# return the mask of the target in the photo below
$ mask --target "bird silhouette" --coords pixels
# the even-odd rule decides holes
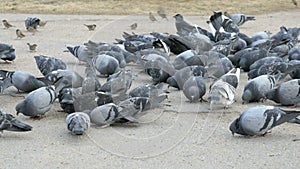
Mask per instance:
[[[8,28],[13,27],[14,27],[14,26],[10,24],[7,20],[2,20],[4,27],[8,29]]]
[[[149,18],[152,22],[157,21],[157,20],[153,14],[151,13],[153,12],[149,12]]]
[[[94,31],[96,27],[96,25],[94,24],[89,25],[85,24],[84,24],[88,29],[90,31]]]
[[[168,20],[167,15],[164,8],[163,7],[159,7],[159,11],[158,9],[157,14],[163,19],[164,19]]]
[[[28,47],[29,45],[29,50],[33,52],[34,51],[36,51],[37,44],[33,44],[27,43]]]
[[[137,23],[132,23],[134,24],[130,25],[131,30],[135,30],[137,27],[138,26]]]
[[[21,38],[20,39],[24,37],[25,37],[25,36],[21,30],[19,29],[17,29],[16,32],[17,38]]]

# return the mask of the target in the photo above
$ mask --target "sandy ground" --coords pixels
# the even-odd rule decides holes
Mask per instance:
[[[62,110],[57,102],[42,120],[33,120],[20,114],[17,118],[33,126],[33,131],[25,133],[4,132],[0,138],[1,151],[2,157],[0,168],[299,168],[300,148],[299,142],[292,140],[300,138],[300,126],[293,124],[284,124],[273,129],[271,134],[258,138],[247,138],[239,136],[233,137],[228,128],[230,122],[238,117],[239,113],[248,108],[257,105],[253,104],[242,105],[241,93],[246,81],[246,74],[242,72],[242,79],[238,89],[237,100],[228,110],[220,110],[209,112],[207,103],[188,103],[182,92],[172,89],[167,103],[171,105],[150,111],[147,115],[141,118],[141,124],[135,127],[131,126],[115,126],[102,129],[92,126],[84,136],[73,136],[67,130],[65,120],[66,114],[57,111]],[[146,15],[134,16],[73,15],[2,14],[1,19],[6,19],[17,27],[9,29],[0,29],[0,38],[2,43],[12,44],[16,49],[17,59],[11,64],[0,63],[0,69],[29,71],[37,76],[41,75],[35,64],[33,56],[40,54],[60,58],[68,64],[68,68],[82,73],[84,66],[78,64],[77,60],[69,53],[65,53],[65,44],[81,44],[89,40],[108,42],[113,42],[115,37],[120,39],[123,31],[131,32],[129,25],[137,21],[138,27],[135,33],[147,33],[153,31],[175,33],[174,19],[151,22]],[[241,27],[241,31],[249,35],[259,31],[267,30],[276,33],[282,25],[289,27],[299,27],[300,10],[289,12],[282,12],[256,16],[256,21],[247,23]],[[44,28],[39,28],[35,35],[25,31],[24,21],[29,16],[35,16],[49,22]],[[0,109],[15,114],[14,106],[24,98],[14,97],[6,95],[0,95]],[[138,75],[132,87],[151,82],[150,78],[142,73],[140,68],[134,65],[130,65],[126,68],[134,70]],[[206,21],[209,16],[188,16],[186,20],[207,29]],[[15,28],[23,29],[27,37],[16,41]],[[26,42],[38,44],[37,52],[29,52]],[[97,23],[96,31],[88,31],[82,24]],[[11,87],[4,92],[16,92],[15,88]],[[268,101],[263,104],[274,105],[273,102]]]

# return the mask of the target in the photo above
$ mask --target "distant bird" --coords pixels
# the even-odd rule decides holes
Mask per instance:
[[[94,31],[96,27],[96,24],[92,24],[90,25],[84,24],[88,29],[90,31]]]
[[[42,21],[40,20],[38,24],[40,27],[44,27],[47,23],[49,21]]]
[[[27,43],[28,47],[29,45],[29,50],[33,52],[36,51],[37,45],[38,44],[33,44]]]
[[[134,24],[130,25],[131,30],[135,30],[137,27],[138,26],[137,23],[132,23]]]
[[[296,7],[298,4],[296,0],[292,0],[292,2]]]
[[[89,115],[83,112],[75,112],[70,114],[66,117],[67,129],[72,133],[70,134],[77,135],[81,135],[85,133],[86,131],[90,126],[90,119]]]
[[[30,27],[31,27],[35,29],[37,29],[37,28],[39,25],[40,19],[35,17],[28,17],[25,21],[25,26],[28,31],[29,26]]]
[[[0,44],[0,59],[1,59],[7,62],[8,61],[13,61],[16,57],[15,52],[15,48],[14,50],[13,46],[7,44],[1,43]]]
[[[21,30],[17,29],[16,32],[17,38],[21,38],[20,39],[24,37],[25,37],[25,36]]]
[[[254,16],[248,16],[244,14],[229,14],[228,12],[224,12],[224,15],[230,18],[233,22],[234,23],[239,26],[243,25],[244,23],[248,21],[252,21],[256,19],[255,18]]]
[[[152,22],[157,21],[157,20],[153,14],[151,13],[153,12],[149,12],[149,18]]]
[[[24,100],[17,104],[15,108],[17,112],[17,116],[20,113],[24,114],[25,116],[36,117],[43,115],[51,109],[52,105],[56,98],[55,87],[53,86],[48,86],[46,87],[42,87],[31,92],[26,96]]]
[[[247,136],[263,136],[269,132],[272,128],[281,124],[289,121],[294,119],[298,116],[300,115],[300,111],[291,111],[283,110],[279,108],[272,106],[259,105],[248,109],[243,112],[240,116],[240,117],[233,121],[230,125],[230,130],[234,136],[235,133]]]
[[[164,8],[160,6],[157,12],[157,14],[161,17],[163,18],[161,19],[165,19],[168,20],[167,15]]]
[[[7,29],[11,27],[15,27],[14,26],[10,24],[7,20],[2,20],[2,22],[5,28],[7,28]]]
[[[29,125],[22,122],[17,119],[12,115],[4,112],[0,110],[0,132],[3,132],[5,130],[9,131],[22,132],[31,131],[32,127],[32,126]]]
[[[27,29],[27,31],[32,33],[33,36],[37,31],[37,29],[33,28],[35,27],[29,26]]]

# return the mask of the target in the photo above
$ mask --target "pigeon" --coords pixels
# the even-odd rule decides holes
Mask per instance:
[[[244,14],[229,14],[228,12],[224,12],[224,15],[230,18],[233,22],[234,23],[239,26],[243,25],[244,23],[248,21],[252,21],[256,19],[255,18],[254,16],[248,16]]]
[[[156,97],[164,92],[163,89],[164,84],[162,83],[160,83],[156,85],[148,84],[139,86],[131,90],[128,95],[130,96],[128,97],[146,97],[150,98],[152,97]]]
[[[184,94],[191,102],[195,102],[199,100],[199,98],[202,102],[203,98],[201,98],[205,95],[206,91],[206,86],[204,78],[200,76],[190,76],[186,82],[184,84],[182,89]]]
[[[206,72],[206,69],[202,66],[188,66],[186,67],[176,71],[173,76],[169,77],[167,80],[168,85],[174,87],[180,90],[182,90],[185,82],[192,76],[200,76],[204,77]]]
[[[102,85],[100,91],[107,92],[111,93],[113,95],[117,95],[117,96],[125,94],[127,91],[131,86],[133,80],[133,76],[132,71],[127,71],[123,69],[122,69],[117,72],[113,74],[108,77],[108,81]]]
[[[5,28],[7,29],[11,27],[15,27],[6,20],[2,20],[2,22]]]
[[[46,87],[42,87],[31,92],[26,96],[24,100],[17,104],[15,108],[17,112],[17,116],[20,112],[21,113],[26,116],[34,117],[38,117],[45,114],[47,112],[51,109],[52,105],[56,98],[55,87],[53,86],[48,86]]]
[[[5,43],[0,43],[0,59],[4,60],[5,62],[12,61],[16,58],[15,51],[15,50],[12,45],[4,44]]]
[[[291,60],[300,60],[300,46],[294,46],[293,48],[289,50],[288,54],[288,58]]]
[[[118,106],[113,103],[109,103],[95,108],[89,113],[90,118],[92,123],[101,126],[108,126],[112,124],[120,117],[118,109]]]
[[[103,54],[95,56],[92,60],[93,67],[101,74],[104,75],[108,75],[106,76],[116,73],[120,68],[119,61],[115,58],[109,55],[105,54]]]
[[[175,24],[177,32],[177,34],[181,35],[191,33],[189,32],[193,32],[194,28],[195,30],[196,28],[197,27],[193,26],[184,20],[184,17],[180,14],[175,14],[177,15],[173,16],[175,19]]]
[[[248,73],[248,78],[251,79],[252,79],[261,75],[274,73],[275,70],[273,69],[275,65],[280,65],[275,63],[282,63],[283,61],[283,59],[278,57],[273,56],[272,58],[271,56],[269,57],[262,58],[256,61],[252,64],[251,63],[250,69]]]
[[[41,55],[37,56],[34,56],[35,61],[37,66],[41,73],[45,76],[51,72],[57,70],[65,70],[67,67],[65,63],[60,59],[52,57]]]
[[[75,112],[70,114],[66,117],[67,129],[72,133],[70,134],[77,135],[81,135],[85,133],[88,130],[90,126],[90,119],[89,115],[83,112]]]
[[[252,64],[256,61],[262,58],[263,58],[267,57],[268,51],[265,49],[258,49],[251,51],[243,54],[240,59],[239,64],[240,68],[244,70],[245,71],[249,71],[250,69],[251,64]]]
[[[12,115],[4,112],[0,110],[0,130],[2,133],[5,129],[6,131],[23,132],[30,131],[32,130],[32,126],[29,125],[24,123],[17,119]]]
[[[58,97],[60,105],[64,112],[70,114],[74,112],[75,112],[74,102],[75,100],[74,96],[75,97],[76,97],[74,93],[76,93],[73,91],[77,89],[71,88],[63,88],[63,89],[59,91]],[[81,94],[78,92],[77,92],[77,93]]]
[[[40,19],[35,17],[28,17],[25,21],[25,26],[28,31],[29,26],[30,27],[31,27],[35,29],[37,29],[37,28],[39,25]]]
[[[44,21],[40,20],[38,24],[40,27],[44,27],[47,23],[49,21]]]
[[[25,37],[25,36],[21,30],[20,29],[16,29],[16,32],[17,38],[21,38],[20,39],[24,37]]]
[[[137,23],[134,23],[130,25],[131,30],[135,30],[137,27],[138,26]]]
[[[30,92],[46,85],[44,82],[36,78],[35,76],[28,72],[22,71],[10,71],[0,70],[0,77],[4,78],[3,79],[3,90],[12,85],[18,89],[20,91],[26,92]]]
[[[27,43],[28,47],[29,47],[29,51],[33,51],[32,52],[36,51],[37,45],[38,44],[33,44]]]
[[[160,6],[157,12],[158,15],[163,19],[164,19],[168,20],[167,15],[164,8]]]
[[[87,27],[89,31],[94,31],[96,27],[96,24],[90,24],[92,25],[85,24],[83,25]]]
[[[262,75],[248,81],[245,86],[244,89],[242,96],[243,103],[244,102],[257,102],[261,100],[261,99],[265,99],[265,93],[271,89],[274,88],[277,83],[278,80],[280,75],[278,74],[276,75]]]
[[[234,136],[235,133],[246,136],[263,136],[267,134],[272,128],[281,124],[289,121],[295,118],[300,115],[300,111],[289,111],[281,109],[277,107],[271,106],[260,105],[248,109],[243,112],[240,116],[240,117],[233,121],[230,125],[230,130]]]
[[[153,12],[149,12],[149,19],[153,22],[157,21],[157,20],[153,14],[151,13]]]
[[[86,63],[92,62],[91,61],[93,57],[93,54],[89,51],[86,45],[82,45],[72,46],[68,45],[66,46],[67,48],[73,56],[74,56],[80,61],[82,61]]]
[[[83,77],[76,72],[72,70],[63,70],[59,69],[48,73],[45,77],[45,79],[49,81],[51,85],[54,85],[56,90],[56,92],[58,92],[64,88],[70,87],[77,88],[82,86],[83,78]]]
[[[285,106],[296,106],[299,102],[300,104],[300,95],[299,91],[300,87],[300,81],[299,79],[295,79],[283,83],[279,86],[270,90],[265,94],[267,99],[268,99]]]
[[[298,69],[295,69],[290,72],[289,73],[290,77],[293,79],[300,79],[300,68],[296,68]],[[292,66],[295,65],[299,65],[300,64],[300,60],[292,60],[287,63]]]

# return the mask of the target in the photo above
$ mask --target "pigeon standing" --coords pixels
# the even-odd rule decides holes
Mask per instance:
[[[45,86],[45,83],[39,80],[33,75],[30,73],[22,71],[11,71],[13,72],[8,71],[0,70],[0,77],[4,78],[3,79],[3,90],[10,86],[14,86],[20,91],[26,92],[30,92],[41,87]]]
[[[157,12],[158,15],[163,19],[164,19],[168,20],[167,15],[164,8],[160,6],[158,11]]]
[[[67,127],[71,134],[76,135],[81,135],[85,133],[88,129],[90,126],[90,119],[89,115],[83,112],[75,112],[70,114],[66,117],[66,118]]]
[[[43,115],[51,109],[52,105],[56,98],[55,87],[53,86],[49,86],[45,87],[42,87],[31,92],[26,96],[24,100],[17,104],[16,107],[17,115],[20,113],[24,114],[25,116],[36,117]]]
[[[234,23],[239,26],[243,25],[244,23],[248,21],[252,21],[256,19],[255,18],[254,16],[248,16],[244,14],[229,14],[228,12],[224,12],[224,15],[230,18],[233,22]]]
[[[37,28],[39,25],[40,19],[35,17],[28,17],[25,21],[25,26],[28,31],[29,27],[31,27],[35,29],[37,29]]]
[[[85,24],[83,25],[87,27],[89,31],[94,31],[96,27],[96,24],[90,24],[92,25]]]
[[[186,82],[184,84],[182,89],[185,96],[192,102],[198,101],[199,99],[204,100],[201,98],[205,95],[206,91],[206,86],[204,78],[200,76],[190,76]]]
[[[130,25],[131,30],[135,30],[137,27],[138,26],[137,23],[134,23]]]
[[[4,130],[9,131],[22,132],[31,131],[32,127],[32,126],[29,125],[22,122],[17,119],[12,115],[4,112],[0,110],[0,132],[3,132]]]
[[[32,52],[36,51],[37,45],[38,44],[33,44],[27,43],[28,47],[29,47],[29,51],[33,51]]]
[[[21,30],[19,29],[16,30],[17,39],[20,38],[20,39],[24,37],[25,37],[25,36]]]
[[[157,20],[153,14],[151,13],[153,12],[149,12],[149,18],[152,22],[157,21]]]
[[[2,22],[5,28],[7,28],[7,29],[11,27],[15,27],[6,20],[2,20]]]
[[[244,88],[244,90],[242,96],[242,100],[245,102],[251,102],[260,101],[261,99],[265,99],[265,93],[267,92],[275,86],[277,82],[279,77],[278,78],[279,73],[278,75],[262,75],[248,81]]]
[[[8,61],[13,61],[16,57],[15,52],[15,48],[14,50],[13,46],[7,44],[1,43],[0,44],[0,59],[1,59],[7,62]]]
[[[299,79],[295,79],[283,83],[279,86],[276,88],[272,89],[267,92],[266,93],[266,97],[267,99],[275,101],[275,102],[285,106],[296,106],[299,102],[300,104],[300,95],[299,91],[300,87],[300,81]]]
[[[234,132],[235,133],[247,136],[263,136],[268,133],[268,131],[272,129],[272,128],[281,124],[289,121],[296,118],[296,117],[300,115],[300,111],[288,111],[272,106],[259,105],[251,108],[243,112],[240,116],[240,117],[233,121],[230,126],[230,130],[234,136]]]

